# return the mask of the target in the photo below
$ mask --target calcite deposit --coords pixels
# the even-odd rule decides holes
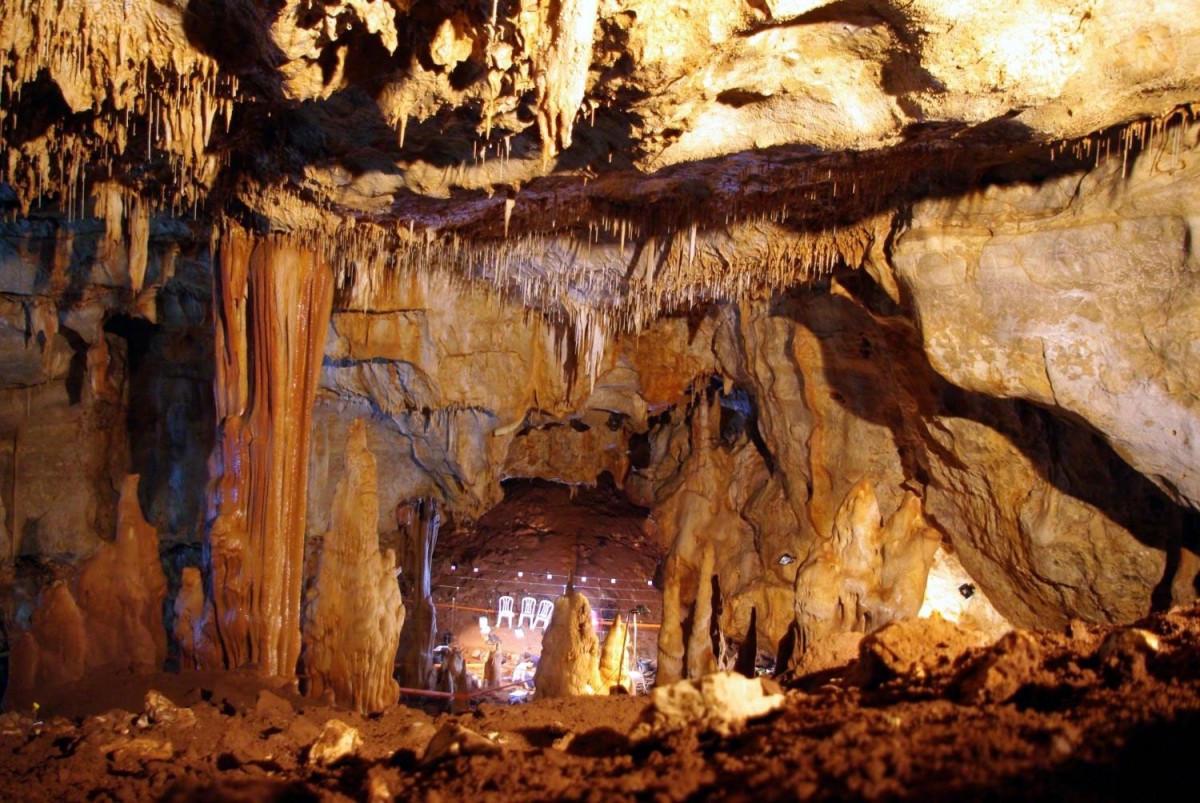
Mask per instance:
[[[351,424],[345,473],[337,488],[332,529],[324,536],[314,584],[305,602],[303,668],[308,681],[307,693],[316,698],[329,691],[336,702],[364,713],[380,711],[395,703],[399,691],[393,673],[405,612],[396,578],[396,557],[393,551],[380,552],[374,514],[377,508],[377,463],[367,447],[364,426],[360,420]]]
[[[686,739],[740,739],[722,688],[752,688],[775,709],[775,692],[752,678],[771,674],[804,688],[931,689],[971,711],[1021,702],[1022,715],[1068,708],[1038,684],[1169,683],[1173,663],[1127,625],[1196,602],[1200,579],[1200,295],[1196,249],[1200,202],[1200,4],[1194,0],[839,0],[123,0],[10,0],[0,10],[0,658],[0,680],[20,706],[65,698],[106,673],[181,672],[222,717],[209,672],[385,719],[404,706],[470,708],[533,699],[547,711],[574,710],[572,697],[658,689],[686,726],[653,731],[681,757],[703,752]],[[351,724],[322,732],[291,705],[264,698],[261,729],[231,730],[209,745],[225,762],[279,772],[368,772]],[[454,724],[422,738],[342,791],[373,799],[418,791],[392,771],[440,772],[470,751],[481,768],[511,748]],[[130,778],[185,751],[180,722],[145,713],[147,734],[94,737],[106,769]],[[609,743],[560,730],[551,718],[530,728],[570,766]],[[922,792],[874,781],[828,794],[917,796]],[[1070,753],[1081,742],[1068,730],[1041,739]],[[968,649],[929,653],[927,636]],[[1103,649],[1087,640],[1100,626],[1115,634]],[[715,788],[683,785],[677,796],[703,797]],[[1084,663],[1045,667],[1060,652]]]

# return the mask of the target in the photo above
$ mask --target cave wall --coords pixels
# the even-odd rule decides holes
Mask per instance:
[[[212,443],[212,333],[208,307],[212,285],[206,258],[186,226],[158,220],[144,234],[145,268],[136,291],[129,270],[130,244],[111,239],[100,221],[63,222],[44,217],[0,225],[0,442],[0,493],[5,509],[5,555],[81,556],[112,537],[121,480],[125,473],[140,473],[139,503],[164,544],[193,541],[202,522],[207,455]]]

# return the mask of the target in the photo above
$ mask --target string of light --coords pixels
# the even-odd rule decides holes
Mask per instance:
[[[505,582],[512,578],[528,585],[553,585],[557,587],[565,587],[565,582],[553,583],[546,583],[533,579],[543,576],[549,582],[556,576],[566,579],[567,574],[541,571],[526,571],[522,569],[504,578],[495,577],[492,570],[481,571],[478,567],[473,567],[471,572],[458,572],[457,564],[451,564],[449,571],[465,581]],[[589,575],[580,575],[575,578],[575,588],[588,588],[599,589],[628,583],[636,587],[646,586],[652,587],[654,582],[650,579],[590,575],[594,581],[603,584],[588,586]],[[607,579],[607,585],[603,585]]]

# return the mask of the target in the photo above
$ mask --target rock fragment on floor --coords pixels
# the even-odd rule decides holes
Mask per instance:
[[[644,721],[635,728],[633,735],[635,739],[657,733],[675,730],[690,726],[724,735],[733,733],[749,720],[770,713],[782,704],[784,695],[777,685],[760,677],[749,679],[734,672],[720,672],[707,675],[697,680],[686,680],[653,689],[651,705],[644,716]]]
[[[328,767],[345,758],[354,755],[361,749],[363,742],[358,730],[337,719],[330,719],[325,724],[319,736],[309,750],[309,764],[320,767]]]

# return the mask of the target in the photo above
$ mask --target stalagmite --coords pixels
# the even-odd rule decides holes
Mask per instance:
[[[414,600],[401,632],[397,671],[401,686],[409,688],[432,689],[435,682],[432,650],[437,638],[436,611],[432,595],[431,580],[431,565],[441,520],[436,500],[427,498],[401,504],[396,508],[396,519],[403,536],[403,549],[401,560],[406,593]]]
[[[213,628],[204,615],[204,595],[201,571],[195,567],[184,567],[181,576],[181,587],[173,604],[175,622],[173,631],[179,645],[181,669],[198,669],[206,665],[210,666],[219,663],[219,648]]]
[[[692,626],[687,645],[687,678],[698,679],[717,670],[710,629],[712,623],[713,601],[713,578],[715,562],[715,552],[712,543],[706,543],[703,549],[697,580],[697,590],[693,609]]]
[[[684,643],[682,625],[682,609],[680,595],[679,558],[673,554],[666,560],[663,590],[663,609],[662,622],[658,639],[658,657],[657,682],[661,684],[670,684],[683,679]]]
[[[630,641],[631,636],[628,625],[623,616],[619,614],[615,617],[602,646],[599,661],[599,691],[603,692],[618,687],[631,691],[631,679],[629,675],[629,669],[632,645]]]
[[[216,285],[216,411],[220,429],[210,466],[209,523],[206,546],[213,578],[211,608],[226,667],[253,666],[263,675],[291,676],[300,653],[300,603],[311,415],[332,300],[332,272],[317,254],[280,235],[260,239],[231,224],[221,238]]]
[[[920,499],[910,492],[906,492],[900,506],[884,525],[882,536],[879,610],[877,616],[879,625],[892,621],[917,615],[925,598],[927,579],[941,541],[940,533],[928,526],[922,513]]]
[[[44,590],[32,618],[32,628],[17,639],[13,652],[13,689],[39,688],[79,680],[89,670],[103,668],[143,673],[160,670],[167,655],[167,640],[161,617],[167,582],[159,562],[158,532],[143,519],[137,500],[138,475],[128,475],[122,483],[115,541],[103,543],[80,568],[71,583],[57,582]]]
[[[599,667],[600,647],[593,627],[591,606],[583,594],[569,587],[567,593],[556,599],[551,620],[543,636],[542,654],[536,676],[536,690],[539,698],[547,698],[596,694],[600,689]]]
[[[392,550],[380,553],[377,532],[378,501],[376,460],[367,446],[366,429],[361,418],[351,424],[346,447],[346,471],[335,489],[331,530],[324,535],[314,586],[307,601],[304,631],[304,664],[309,696],[318,697],[330,689],[336,702],[365,714],[382,710],[396,703],[399,691],[392,674],[405,612],[396,578],[396,557]]]

